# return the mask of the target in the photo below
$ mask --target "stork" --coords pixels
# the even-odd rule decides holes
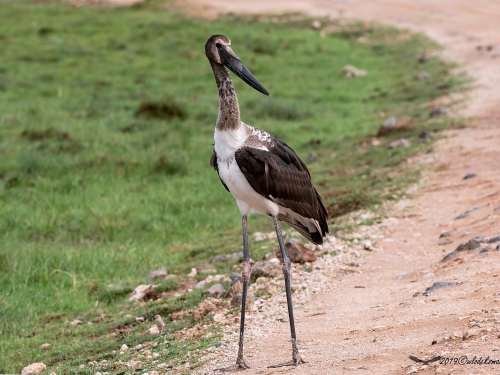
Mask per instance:
[[[205,44],[205,52],[214,74],[219,94],[219,110],[214,137],[214,151],[210,163],[217,173],[223,185],[235,198],[242,217],[243,247],[244,259],[242,273],[243,284],[239,344],[239,349],[235,365],[217,370],[224,371],[250,368],[244,361],[243,352],[244,330],[247,291],[251,270],[249,252],[247,226],[247,216],[254,211],[272,217],[283,259],[283,267],[292,345],[292,360],[269,367],[296,366],[304,362],[300,357],[297,345],[292,303],[291,286],[291,263],[285,247],[279,221],[285,221],[314,244],[323,244],[323,238],[328,232],[328,215],[321,198],[312,184],[310,174],[307,168],[294,151],[284,142],[266,132],[241,122],[238,101],[228,69],[257,91],[269,96],[268,92],[242,63],[231,47],[231,40],[223,35],[212,35]]]

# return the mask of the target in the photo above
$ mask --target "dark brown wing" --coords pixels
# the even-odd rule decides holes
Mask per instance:
[[[306,227],[299,223],[291,222],[284,216],[280,215],[280,219],[289,223],[313,243],[319,244],[323,242],[322,238],[328,231],[328,214],[317,191],[312,184],[308,169],[292,149],[283,142],[273,137],[272,142],[273,146],[268,151],[249,147],[243,147],[236,151],[235,156],[237,164],[249,183],[256,192],[282,206],[291,210],[304,217],[316,220],[319,227],[317,232],[310,232]]]
[[[217,155],[215,151],[214,151],[213,155],[212,155],[210,160],[210,164],[218,174],[221,182],[228,192],[229,192],[229,190],[225,183],[224,183],[220,177],[218,169],[217,159]]]

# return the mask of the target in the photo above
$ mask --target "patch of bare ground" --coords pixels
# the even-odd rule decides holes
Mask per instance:
[[[312,273],[299,266],[294,266],[293,283],[298,286],[294,294],[299,348],[307,363],[295,368],[268,369],[267,366],[290,359],[291,349],[284,293],[276,293],[270,300],[257,303],[247,323],[246,361],[251,367],[247,374],[293,373],[298,374],[441,374],[498,373],[500,364],[484,364],[485,359],[500,361],[500,291],[498,281],[500,274],[500,241],[494,241],[500,234],[500,106],[500,78],[498,74],[500,61],[500,1],[390,1],[336,2],[315,0],[296,2],[282,0],[264,1],[190,0],[201,10],[212,16],[222,13],[281,13],[295,11],[324,16],[368,19],[424,32],[445,46],[444,57],[462,63],[478,84],[462,113],[473,120],[466,129],[445,132],[433,153],[414,161],[427,171],[412,200],[402,201],[392,208],[388,220],[368,228],[361,227],[360,237],[371,240],[376,250],[371,252],[362,251],[353,239],[342,243],[345,248],[327,252],[313,265]],[[237,324],[226,324],[223,345],[207,357],[208,362],[195,372],[200,374],[211,373],[213,369],[231,364],[237,353]],[[475,177],[464,179],[467,173],[476,173]],[[336,247],[338,239],[332,239],[330,246]],[[441,287],[424,294],[433,285]],[[437,357],[442,359],[428,363],[424,361]]]

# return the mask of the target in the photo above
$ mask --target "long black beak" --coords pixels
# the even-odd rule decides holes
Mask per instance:
[[[253,88],[258,91],[270,97],[270,94],[250,72],[239,59],[238,57],[230,52],[223,46],[218,48],[220,58],[222,63],[235,74],[246,83]]]

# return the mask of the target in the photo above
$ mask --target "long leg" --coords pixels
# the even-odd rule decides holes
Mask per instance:
[[[237,359],[236,364],[225,368],[221,368],[216,370],[217,371],[225,372],[240,369],[248,369],[250,368],[245,362],[243,358],[244,329],[245,318],[246,308],[246,302],[248,286],[251,270],[249,252],[248,242],[247,223],[247,216],[243,214],[242,219],[243,245],[243,251],[244,257],[242,275],[243,285],[242,298],[241,315],[240,324],[239,347]]]
[[[283,259],[283,270],[285,283],[288,311],[292,343],[292,360],[284,363],[271,366],[268,368],[273,368],[287,366],[298,365],[306,362],[300,357],[296,341],[296,336],[293,312],[291,286],[291,262],[286,251],[281,230],[277,216],[272,216],[280,247]]]

